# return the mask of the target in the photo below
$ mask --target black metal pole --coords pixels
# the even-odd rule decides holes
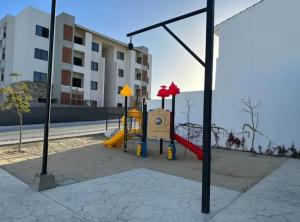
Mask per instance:
[[[46,110],[45,118],[44,133],[43,149],[42,168],[41,175],[46,175],[47,173],[47,169],[48,151],[48,147],[49,129],[50,115],[51,103],[52,73],[53,52],[54,40],[54,36],[55,18],[56,4],[56,0],[52,0],[51,14],[50,33],[49,50],[48,71],[47,93]]]
[[[177,42],[192,55],[201,65],[205,67],[205,63],[196,55],[197,54],[193,52],[181,39],[174,33],[165,25],[163,25],[163,27]]]
[[[147,138],[147,105],[144,99],[143,102],[143,123],[142,130],[143,128],[142,137],[142,142],[146,142]]]
[[[142,147],[141,156],[145,158],[148,156],[147,151],[147,106],[145,98],[143,98],[142,111],[143,120],[142,121]]]
[[[197,10],[180,16],[170,19],[167,20],[147,27],[133,32],[127,34],[127,37],[133,36],[150,30],[160,27],[164,25],[165,25],[176,22],[177,21],[191,17],[202,13],[205,13],[207,9],[206,8],[202,8],[202,9]]]
[[[128,134],[127,129],[127,113],[128,109],[127,104],[127,96],[125,96],[125,106],[124,121],[124,152],[127,152],[127,132]]]
[[[204,94],[203,122],[203,149],[204,153],[202,173],[202,213],[208,214],[210,211],[210,188],[211,166],[211,127],[212,105],[212,85],[213,63],[213,53],[214,31],[214,0],[207,0],[207,7],[206,30],[206,54],[205,65],[206,63],[205,71]]]
[[[108,130],[108,114],[106,114],[106,130]]]
[[[163,154],[163,139],[160,139],[160,154]],[[162,96],[162,101],[161,108],[164,109],[165,102],[165,98],[163,97]]]
[[[171,121],[172,125],[171,126],[171,144],[174,144],[174,135],[175,129],[174,131],[175,127],[175,95],[172,95],[172,106]]]

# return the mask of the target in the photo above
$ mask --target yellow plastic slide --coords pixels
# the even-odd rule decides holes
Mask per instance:
[[[124,141],[124,130],[120,130],[120,131],[115,134],[115,135],[108,139],[103,142],[104,145],[108,147],[111,147],[119,145],[123,143]]]
[[[124,130],[119,130],[115,135],[108,139],[103,142],[104,145],[108,147],[115,147],[122,144],[124,141]],[[132,117],[136,119],[138,121],[140,121],[140,112],[136,109],[132,109],[128,111],[128,117]],[[129,131],[128,134],[136,134],[141,133],[141,130],[139,129],[133,129]],[[122,121],[124,124],[124,117],[123,115]],[[130,137],[131,136],[128,136],[128,140]]]
[[[115,135],[108,139],[103,142],[104,145],[108,147],[116,147],[120,145],[124,142],[124,130],[119,130],[121,131],[118,131]],[[133,129],[129,131],[129,134],[136,134],[140,133],[140,129]],[[130,136],[128,136],[128,139],[130,139]]]

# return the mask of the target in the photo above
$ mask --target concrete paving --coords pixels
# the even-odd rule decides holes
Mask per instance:
[[[211,220],[211,222],[223,222],[227,221],[234,222],[255,222],[259,221],[264,222],[300,222],[300,160],[290,160],[282,164],[283,165],[255,186],[250,189],[239,198],[231,204],[229,205]]]
[[[51,222],[62,221],[67,221],[65,222],[73,221],[75,222],[80,221],[84,221],[75,213],[56,202],[47,197],[41,193],[34,191],[28,186],[22,182],[0,169],[0,222],[20,222],[43,221]]]
[[[98,134],[106,132],[106,121],[91,121],[89,122],[85,122],[63,123],[52,123],[50,126],[49,139],[57,139],[74,137],[90,135]],[[44,132],[44,124],[37,124],[35,125],[27,125],[23,126],[23,130],[22,141],[25,142],[34,142],[43,140]],[[0,146],[13,144],[17,144],[19,141],[19,126],[0,126]],[[108,129],[116,129],[118,126],[118,120],[110,120],[109,122]]]
[[[138,169],[110,176],[61,187],[44,192],[45,195],[78,213],[89,221],[97,221],[114,222],[119,221],[150,222],[195,221],[204,221],[219,211],[240,195],[240,193],[233,191],[212,186],[212,198],[211,202],[212,214],[209,216],[201,214],[201,183],[166,174],[144,169]]]
[[[212,186],[211,191],[211,212],[208,216],[201,214],[201,183],[179,177],[144,169],[139,169],[60,187],[39,193],[33,190],[28,186],[2,170],[0,170],[0,221],[100,221],[111,222],[120,221],[162,221],[166,222],[171,221],[210,221],[214,222],[231,221],[260,221],[264,222],[299,221],[300,215],[300,160],[288,160],[282,166],[245,193],[241,193],[218,187]]]

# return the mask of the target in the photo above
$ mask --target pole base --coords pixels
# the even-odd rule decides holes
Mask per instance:
[[[54,188],[56,187],[55,176],[51,174],[47,173],[49,174],[44,175],[38,174],[35,175],[33,179],[33,188],[38,191],[41,191],[49,189]]]
[[[176,147],[174,143],[170,143],[168,147],[168,151],[167,158],[169,160],[177,160],[176,151]]]

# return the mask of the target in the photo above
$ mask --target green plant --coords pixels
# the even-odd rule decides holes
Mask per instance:
[[[0,88],[0,94],[3,94],[5,98],[3,102],[1,103],[0,104],[0,109],[3,110],[8,110],[14,113],[18,116],[19,120],[20,131],[19,132],[19,144],[18,151],[21,152],[22,136],[23,114],[24,113],[29,113],[30,111],[30,102],[32,99],[30,92],[30,91],[27,84],[23,82],[18,82],[11,86]]]

